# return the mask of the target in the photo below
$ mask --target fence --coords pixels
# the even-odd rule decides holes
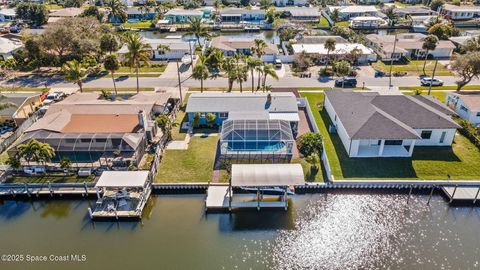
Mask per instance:
[[[38,111],[37,111],[28,118],[15,130],[13,134],[0,143],[0,152],[3,152],[24,133],[25,130],[29,128],[32,124],[36,122],[39,117],[39,115]]]

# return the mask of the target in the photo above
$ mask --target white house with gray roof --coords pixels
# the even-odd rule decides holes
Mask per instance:
[[[453,110],[462,118],[470,122],[474,126],[480,126],[480,93],[471,91],[473,92],[455,92],[447,93],[446,102],[447,106]]]
[[[299,121],[297,100],[293,93],[193,93],[189,98],[187,105],[186,112],[188,116],[188,120],[192,123],[197,113],[200,115],[200,124],[206,124],[205,117],[207,113],[212,113],[216,115],[215,125],[221,125],[225,119],[236,120],[287,120],[295,131]]]
[[[456,132],[459,125],[449,117],[455,113],[437,100],[422,96],[392,95],[381,95],[377,92],[363,91],[325,91],[325,102],[324,107],[332,122],[330,130],[336,130],[349,157],[411,157],[415,146],[451,146]]]

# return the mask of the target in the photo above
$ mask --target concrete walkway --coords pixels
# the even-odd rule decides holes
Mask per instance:
[[[189,128],[186,135],[184,140],[174,140],[169,142],[166,147],[167,150],[187,150],[189,145],[190,140],[193,135],[193,131],[191,127],[189,127]]]

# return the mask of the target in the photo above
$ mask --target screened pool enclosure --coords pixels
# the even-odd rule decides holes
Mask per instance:
[[[292,150],[294,145],[294,138],[292,133],[292,129],[289,122],[284,120],[265,120],[227,120],[223,122],[220,139],[220,152],[222,157],[233,158],[263,158],[268,157],[277,158],[290,158],[292,154]]]

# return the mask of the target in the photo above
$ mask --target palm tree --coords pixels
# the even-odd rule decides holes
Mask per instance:
[[[231,92],[232,90],[233,84],[237,79],[237,75],[236,67],[237,67],[235,59],[232,57],[226,57],[224,61],[222,63],[222,69],[225,73],[228,79],[228,92]]]
[[[217,71],[221,69],[222,62],[224,61],[225,57],[223,51],[222,51],[218,49],[214,49],[208,56],[207,60],[206,58],[206,63],[209,68],[210,69],[216,71]]]
[[[104,66],[105,70],[109,71],[111,74],[112,79],[114,87],[115,95],[117,95],[117,91],[115,79],[114,75],[115,71],[116,71],[120,68],[120,64],[115,54],[110,54],[106,56],[104,60]]]
[[[330,19],[331,18],[333,22],[337,22],[339,20],[340,16],[339,9],[337,8],[338,9],[334,9],[330,15]]]
[[[47,143],[39,143],[39,146],[37,150],[37,161],[43,163],[51,161],[52,159],[55,155],[55,151],[53,147],[52,147]]]
[[[266,80],[268,76],[269,76],[277,80],[279,79],[279,78],[275,70],[275,68],[273,64],[265,64],[263,67],[263,91],[267,90],[266,89]]]
[[[241,64],[236,67],[236,71],[237,75],[236,76],[236,80],[239,84],[240,90],[240,92],[243,92],[243,82],[246,82],[248,77],[248,69],[247,65],[243,64]]]
[[[351,67],[349,63],[347,61],[343,60],[335,64],[335,71],[338,77],[344,77],[351,73]],[[344,79],[342,83],[342,89],[344,86]]]
[[[127,18],[127,8],[125,4],[124,4],[122,0],[108,0],[107,5],[106,4],[108,11],[109,9],[109,20],[110,20],[115,17],[115,18],[119,18],[121,22],[125,22]]]
[[[134,68],[136,72],[136,80],[137,94],[139,91],[139,68],[143,65],[149,65],[151,53],[151,45],[144,43],[142,37],[136,32],[128,32],[125,36],[125,40],[127,45],[128,51],[124,56],[126,64],[131,68]]]
[[[47,143],[43,143],[34,139],[22,144],[17,147],[18,152],[18,156],[25,159],[29,164],[31,160],[32,161],[41,162],[46,162],[50,161],[55,156],[55,152],[53,148]]]
[[[426,74],[425,70],[426,62],[428,57],[429,51],[435,50],[436,46],[439,41],[438,37],[434,35],[427,35],[429,36],[425,37],[422,47],[422,49],[426,50],[424,63],[423,68],[423,73]]]
[[[327,51],[327,60],[325,65],[325,69],[326,68],[329,62],[329,56],[330,52],[335,50],[336,48],[336,40],[333,38],[327,38],[324,44],[324,47]]]
[[[251,81],[252,85],[251,89],[253,93],[254,91],[254,71],[259,67],[262,65],[262,61],[260,59],[252,57],[248,57],[246,63],[247,63],[247,67],[251,74]]]
[[[82,87],[83,83],[83,79],[87,76],[87,70],[81,63],[76,60],[72,60],[65,63],[62,68],[62,72],[64,73],[64,79],[68,81],[76,83],[79,87],[80,88],[80,92],[84,92]]]
[[[251,48],[252,53],[257,55],[257,57],[261,59],[261,58],[265,53],[265,51],[267,47],[267,45],[265,41],[261,39],[255,39],[254,42],[254,47]]]
[[[201,18],[194,17],[189,19],[189,26],[185,34],[186,35],[193,35],[195,36],[197,40],[198,46],[201,46],[200,42],[200,38],[210,38],[210,34],[207,28],[203,26]]]
[[[385,11],[385,15],[386,15],[389,21],[389,25],[392,26],[397,22],[399,16],[398,15],[394,7],[390,7]]]
[[[208,67],[206,65],[206,58],[204,55],[200,55],[199,59],[192,71],[192,77],[196,80],[200,80],[201,86],[201,93],[203,93],[203,81],[207,79],[208,79],[209,75]]]

